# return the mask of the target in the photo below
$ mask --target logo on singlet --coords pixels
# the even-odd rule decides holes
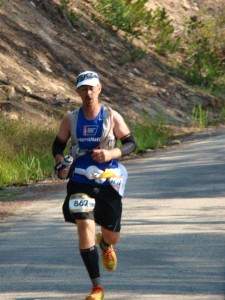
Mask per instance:
[[[83,135],[86,136],[95,136],[97,132],[98,126],[96,125],[85,125],[83,128]]]

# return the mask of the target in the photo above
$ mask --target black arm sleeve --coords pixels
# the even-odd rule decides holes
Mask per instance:
[[[54,158],[57,154],[59,154],[63,156],[63,152],[66,147],[67,143],[65,142],[60,141],[57,137],[56,137],[53,143],[52,148],[52,152]]]
[[[126,136],[121,139],[121,142],[122,144],[120,148],[122,155],[123,156],[129,155],[130,154],[135,151],[136,147],[136,144],[134,139],[132,135],[130,134]]]

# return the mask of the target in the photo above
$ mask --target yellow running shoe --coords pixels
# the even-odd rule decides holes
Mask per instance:
[[[102,264],[105,269],[109,271],[115,271],[115,270],[117,266],[117,257],[114,249],[112,245],[110,246],[108,250],[103,250],[100,245],[102,237],[102,233],[98,233],[97,236],[97,242],[99,245],[102,252]]]
[[[87,295],[86,300],[104,300],[104,291],[103,287],[99,286],[95,286],[97,287],[93,287],[91,292]]]

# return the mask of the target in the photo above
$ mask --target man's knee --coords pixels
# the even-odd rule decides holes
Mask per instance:
[[[95,227],[95,225],[94,220],[90,219],[77,219],[76,222],[78,229],[78,231],[84,232],[87,231],[94,231]]]
[[[120,233],[118,232],[113,232],[106,230],[102,230],[103,237],[106,243],[107,242],[109,244],[110,244],[114,245],[118,243],[120,239]]]

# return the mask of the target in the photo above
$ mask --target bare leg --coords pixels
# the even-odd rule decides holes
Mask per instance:
[[[107,244],[114,245],[118,243],[120,239],[120,232],[113,232],[106,229],[102,227],[101,228],[103,238]]]
[[[95,223],[93,220],[87,219],[83,219],[85,220],[76,220],[77,227],[79,239],[79,248],[82,249],[87,249],[94,246],[95,244]]]

